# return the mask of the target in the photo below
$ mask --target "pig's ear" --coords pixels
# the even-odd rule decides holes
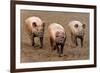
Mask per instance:
[[[86,28],[86,24],[84,24],[81,26],[85,29]]]
[[[43,26],[44,27],[45,27],[45,23],[44,20],[42,24]]]
[[[38,26],[37,25],[36,22],[33,22],[32,25],[34,27]]]
[[[78,28],[78,24],[75,24],[74,27],[77,28]]]
[[[56,37],[59,37],[59,33],[61,32],[57,31],[56,33]]]

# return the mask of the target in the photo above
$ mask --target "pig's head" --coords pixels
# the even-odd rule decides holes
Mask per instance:
[[[60,31],[58,31],[57,30],[56,35],[55,39],[56,37],[55,41],[56,39],[56,43],[61,44],[63,44],[65,40],[65,33]]]
[[[76,21],[74,21],[72,22],[74,33],[75,34],[78,36],[83,36],[84,34],[84,30],[86,26],[87,25],[80,23],[82,22]]]
[[[38,22],[33,22],[32,24],[32,28],[35,29],[31,32],[35,34],[34,35],[39,37],[43,37],[44,33],[44,31],[45,23],[43,22],[40,24],[36,23]]]

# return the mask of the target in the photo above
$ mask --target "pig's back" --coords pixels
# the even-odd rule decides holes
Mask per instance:
[[[38,25],[36,26],[40,26],[42,24],[42,20],[38,17],[34,16],[30,17],[28,17],[25,21],[26,30],[28,30],[28,32],[31,32],[33,28],[34,29],[33,27],[32,29],[32,23],[34,22]]]
[[[78,26],[82,26],[82,23],[80,21],[74,20],[75,21],[70,21],[68,25],[70,29],[70,30],[72,33],[76,33],[77,31],[77,29],[75,27],[76,23]]]
[[[36,25],[41,25],[42,24],[42,20],[38,17],[32,16],[34,17],[30,17],[25,20],[26,25],[27,24],[32,25],[33,22],[36,22],[38,24]]]
[[[55,38],[55,35],[57,31],[62,32],[64,32],[64,28],[59,24],[55,23],[51,23],[53,24],[50,24],[48,28],[49,34],[51,37]]]

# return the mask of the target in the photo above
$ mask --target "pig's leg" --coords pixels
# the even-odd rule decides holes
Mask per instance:
[[[50,38],[50,42],[51,48],[53,45],[53,41],[51,37]]]
[[[56,50],[56,47],[58,46],[54,45],[53,50]]]
[[[35,44],[34,39],[34,34],[32,34],[32,46],[36,45]]]
[[[59,57],[62,57],[63,53],[63,50],[64,44],[61,44],[60,46]]]
[[[59,55],[60,50],[60,46],[57,44],[56,43],[57,48],[57,52]]]
[[[83,37],[79,38],[81,39],[81,49],[83,46]]]
[[[74,38],[72,33],[71,32],[71,36],[72,44],[74,42]]]
[[[54,42],[52,38],[50,36],[50,42],[51,48],[53,51],[54,46]]]
[[[76,47],[77,43],[76,36],[74,35],[72,35],[72,39],[73,47]]]
[[[63,50],[63,46],[65,46],[60,44],[58,45],[57,43],[56,47],[57,45],[57,52],[60,58],[61,56],[62,58]]]
[[[75,45],[78,46],[77,36],[76,38],[75,36]]]
[[[76,36],[71,33],[71,38],[73,46],[74,47],[76,43],[75,37]]]
[[[57,45],[57,52],[60,58],[61,56],[62,58],[63,53],[63,49],[64,45],[63,44],[61,45]]]
[[[40,37],[40,48],[43,48],[43,37]]]
[[[61,45],[59,54],[60,58],[63,54],[63,51],[66,39],[66,37],[64,41]]]

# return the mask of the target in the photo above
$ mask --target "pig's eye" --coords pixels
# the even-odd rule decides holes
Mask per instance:
[[[59,37],[57,34],[56,37]]]
[[[64,38],[63,36],[62,38]]]
[[[77,28],[78,28],[78,24],[75,24],[74,27]]]
[[[84,28],[87,26],[84,24],[81,26]]]
[[[35,27],[37,26],[35,21],[34,23],[33,21],[32,26]]]

